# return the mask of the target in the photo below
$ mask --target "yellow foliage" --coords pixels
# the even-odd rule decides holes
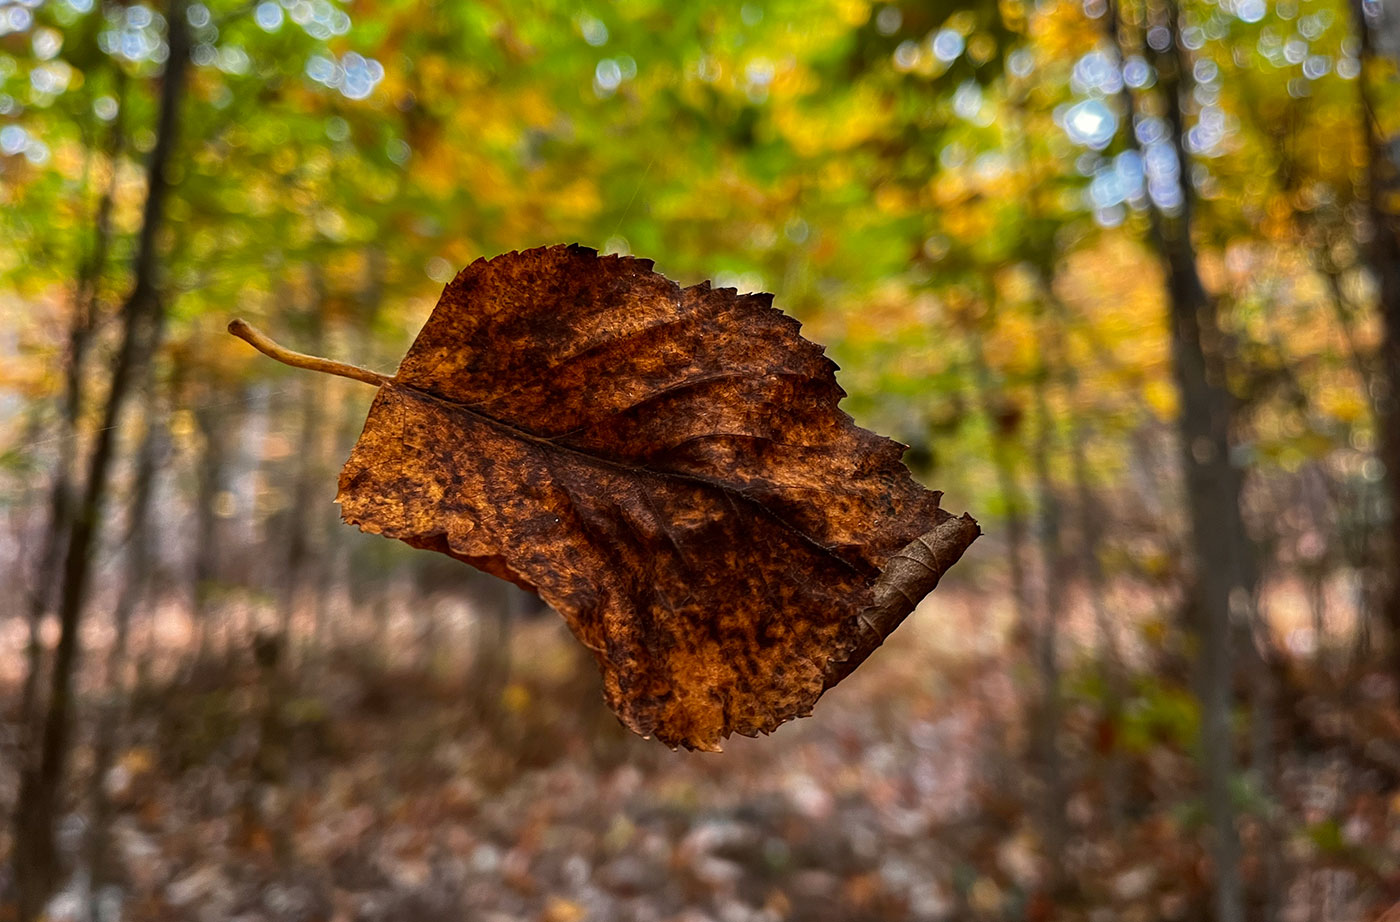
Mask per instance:
[[[800,156],[809,157],[823,152],[847,150],[888,131],[889,104],[875,88],[862,86],[846,94],[833,106],[830,100],[825,100],[820,108],[804,105],[800,99],[774,106],[773,117],[778,131]]]
[[[1143,383],[1143,397],[1146,403],[1153,411],[1160,420],[1168,420],[1176,418],[1178,402],[1176,390],[1171,382],[1163,378],[1155,378]]]
[[[1354,423],[1363,420],[1369,414],[1369,408],[1358,392],[1353,388],[1331,388],[1320,391],[1314,398],[1319,409],[1337,420],[1347,423]]]
[[[979,202],[976,207],[969,203],[960,208],[950,209],[942,214],[942,225],[945,232],[950,236],[964,243],[973,243],[983,238],[995,230],[997,222],[995,214]]]
[[[849,27],[858,27],[864,25],[870,17],[871,4],[863,0],[837,0],[835,7],[835,13],[840,22]]]

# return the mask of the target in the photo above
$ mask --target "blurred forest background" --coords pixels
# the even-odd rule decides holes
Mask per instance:
[[[1355,920],[1397,917],[1400,886],[1400,524],[1392,498],[1400,461],[1400,287],[1400,5],[1384,0],[1128,0],[616,2],[336,0],[0,1],[0,809],[0,919],[483,920]],[[360,384],[282,369],[222,332],[237,313],[298,348],[391,371],[448,278],[478,255],[568,241],[648,257],[678,281],[770,291],[837,360],[856,420],[910,445],[909,465],[989,533],[880,653],[805,720],[716,756],[676,753],[624,733],[602,705],[593,663],[537,601],[461,565],[338,525],[334,481],[373,395]]]

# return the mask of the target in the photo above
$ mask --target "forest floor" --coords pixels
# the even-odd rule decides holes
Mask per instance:
[[[326,920],[477,920],[738,922],[975,919],[1195,920],[1207,892],[1189,742],[1193,718],[1187,694],[1169,683],[1135,683],[1117,722],[1106,722],[1092,671],[1068,671],[1060,743],[1065,843],[1051,855],[1041,830],[1048,796],[1025,729],[1036,676],[985,635],[971,599],[944,598],[942,617],[919,616],[806,718],[765,739],[731,739],[723,755],[671,752],[623,730],[601,704],[596,674],[555,618],[524,621],[513,630],[510,678],[485,695],[450,655],[425,663],[373,664],[366,653],[331,655],[279,674],[256,665],[252,651],[150,683],[129,702],[104,785],[112,806],[99,886],[91,881],[95,709],[87,706],[62,844],[76,872],[50,908],[52,919],[110,919],[268,922]],[[1400,793],[1333,747],[1281,756],[1278,788],[1266,798],[1242,787],[1250,876],[1285,921],[1375,919],[1400,893]],[[13,771],[0,770],[0,809],[13,806]],[[3,766],[14,765],[13,722],[3,725]],[[0,856],[9,849],[8,826],[0,834]]]

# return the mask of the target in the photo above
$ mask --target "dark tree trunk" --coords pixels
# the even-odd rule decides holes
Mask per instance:
[[[123,707],[127,694],[126,672],[131,618],[147,597],[153,564],[151,502],[156,474],[165,453],[166,434],[156,412],[148,411],[136,466],[126,539],[123,587],[113,614],[114,638],[104,671],[107,688],[97,724],[91,784],[92,817],[89,825],[88,848],[91,902],[90,917],[100,919],[97,901],[110,873],[107,860],[109,848],[108,834],[112,816],[111,804],[106,795],[105,779],[119,746]]]
[[[1127,697],[1127,679],[1123,657],[1105,600],[1105,582],[1100,557],[1103,522],[1102,508],[1090,482],[1084,446],[1090,435],[1082,419],[1075,417],[1071,437],[1071,460],[1075,485],[1075,514],[1079,543],[1079,556],[1093,613],[1097,643],[1096,656],[1103,683],[1104,695],[1102,720],[1110,727],[1116,727],[1122,719],[1124,703]],[[1110,824],[1115,832],[1122,832],[1125,823],[1128,786],[1128,767],[1115,733],[1109,733],[1103,754],[1106,808]]]
[[[300,404],[298,410],[297,435],[301,449],[296,456],[291,505],[284,512],[285,557],[281,577],[281,619],[279,630],[282,637],[285,666],[295,666],[297,649],[292,640],[295,616],[305,588],[316,583],[311,574],[317,557],[313,552],[313,530],[320,517],[314,513],[315,500],[322,487],[316,450],[321,438],[325,389],[323,376],[305,376],[300,383]],[[324,307],[324,297],[319,297],[313,305],[309,318],[311,329],[308,337],[313,353],[322,348],[324,329],[320,314]]]
[[[220,573],[220,535],[218,509],[219,498],[224,488],[227,451],[225,432],[227,421],[218,411],[218,400],[195,408],[194,416],[200,439],[196,469],[196,490],[194,510],[195,535],[191,576],[191,614],[197,639],[193,653],[193,663],[207,662],[214,654],[213,642],[216,631],[216,598]]]
[[[1178,426],[1194,563],[1193,583],[1189,593],[1187,629],[1195,637],[1197,693],[1201,703],[1201,749],[1205,807],[1211,828],[1210,849],[1215,875],[1213,904],[1216,922],[1244,922],[1244,894],[1240,869],[1241,849],[1231,791],[1234,766],[1234,740],[1230,722],[1233,700],[1235,620],[1248,614],[1255,592],[1254,565],[1241,510],[1242,473],[1231,461],[1232,398],[1226,384],[1218,306],[1201,281],[1191,234],[1194,200],[1189,153],[1186,148],[1182,98],[1189,91],[1190,63],[1180,43],[1179,11],[1173,0],[1166,0],[1155,17],[1168,39],[1163,48],[1150,51],[1180,171],[1181,205],[1174,215],[1151,209],[1152,237],[1166,276],[1173,376],[1180,404]],[[1130,117],[1129,138],[1137,144],[1131,122],[1136,122],[1136,99],[1125,87],[1124,97]],[[1110,16],[1111,39],[1124,48],[1116,16]]]
[[[57,584],[52,575],[59,569],[60,555],[71,526],[74,466],[78,451],[80,417],[84,403],[83,384],[88,348],[96,328],[101,280],[105,274],[112,235],[111,218],[119,169],[117,161],[125,148],[126,78],[121,68],[114,68],[118,105],[117,114],[108,130],[102,153],[110,168],[94,216],[92,248],[79,262],[69,325],[57,438],[59,447],[53,480],[50,485],[47,518],[29,604],[29,630],[26,673],[21,692],[20,729],[26,736],[36,730],[43,659],[39,629],[41,620],[53,604]]]
[[[1391,38],[1391,46],[1400,47],[1400,21],[1386,21],[1389,5],[1378,5],[1379,19],[1372,24],[1359,1],[1352,4],[1354,25],[1360,40],[1362,72],[1358,81],[1361,117],[1367,146],[1366,184],[1371,237],[1367,253],[1368,264],[1377,281],[1379,313],[1382,321],[1382,333],[1379,392],[1376,403],[1381,458],[1385,468],[1390,500],[1389,532],[1381,569],[1386,578],[1380,614],[1390,635],[1391,668],[1396,679],[1400,681],[1400,208],[1395,203],[1400,194],[1400,170],[1389,138],[1384,135],[1375,110],[1370,83],[1379,56],[1378,39]]]
[[[1059,738],[1062,710],[1058,646],[1059,616],[1066,609],[1060,537],[1060,506],[1050,472],[1050,458],[1053,447],[1053,424],[1046,395],[1048,369],[1044,367],[1035,387],[1036,433],[1032,445],[1032,458],[1040,516],[1037,527],[1042,563],[1042,618],[1037,638],[1035,656],[1041,687],[1040,711],[1035,716],[1033,733],[1045,788],[1041,823],[1048,876],[1046,889],[1058,898],[1067,884],[1062,858],[1068,836],[1065,813],[1066,797]]]
[[[167,11],[169,53],[163,83],[155,144],[148,163],[146,200],[134,264],[133,288],[121,308],[122,327],[120,344],[112,367],[109,393],[88,464],[82,494],[75,507],[64,550],[59,605],[60,634],[54,657],[47,714],[44,723],[38,759],[23,766],[15,820],[15,874],[20,922],[36,919],[57,883],[60,871],[53,829],[69,755],[73,704],[73,677],[79,654],[81,617],[93,568],[93,561],[123,414],[133,386],[160,341],[163,313],[156,286],[158,233],[163,223],[168,190],[167,173],[178,132],[178,119],[189,50],[184,0],[173,0]]]
[[[1105,600],[1105,579],[1100,557],[1104,525],[1104,511],[1091,482],[1085,448],[1093,436],[1081,413],[1080,406],[1087,396],[1081,388],[1078,371],[1070,360],[1060,339],[1055,348],[1065,375],[1070,411],[1069,451],[1075,497],[1073,519],[1077,540],[1075,551],[1095,625],[1097,666],[1103,683],[1102,721],[1112,727],[1120,720],[1127,695],[1125,663]],[[1128,766],[1113,734],[1108,733],[1103,753],[1105,804],[1110,823],[1115,832],[1121,832],[1124,826],[1128,784]],[[1049,273],[1045,271],[1040,279],[1041,293],[1052,310],[1052,322],[1067,330],[1071,322],[1071,312],[1055,294]]]
[[[1014,646],[1019,650],[1027,650],[1035,633],[1026,586],[1025,561],[1026,532],[1025,499],[1021,489],[1012,450],[1015,436],[1020,424],[1021,411],[1000,394],[992,380],[979,337],[980,331],[970,331],[975,376],[979,393],[979,402],[991,434],[993,465],[997,473],[998,487],[1005,504],[1006,548],[1010,588],[1016,620]]]
[[[1215,874],[1215,911],[1217,922],[1243,922],[1244,897],[1239,865],[1241,854],[1233,801],[1234,742],[1231,724],[1233,701],[1235,618],[1247,614],[1255,589],[1241,509],[1242,473],[1231,461],[1232,398],[1226,386],[1217,304],[1201,282],[1191,235],[1193,198],[1181,103],[1189,70],[1180,48],[1177,7],[1169,2],[1164,16],[1172,51],[1155,57],[1170,127],[1180,165],[1183,200],[1179,217],[1161,224],[1160,251],[1167,277],[1173,376],[1180,402],[1179,435],[1195,564],[1191,609],[1197,638],[1197,680],[1201,706],[1201,745],[1205,784],[1205,802],[1213,833],[1210,845]]]
[[[1006,548],[1009,580],[1016,620],[1013,648],[1025,655],[1035,670],[1040,693],[1026,707],[1024,718],[1028,731],[1028,760],[1034,767],[1035,789],[1027,794],[1041,839],[1045,890],[1052,900],[1061,899],[1067,882],[1062,861],[1067,834],[1064,811],[1065,797],[1058,737],[1061,710],[1056,618],[1061,608],[1063,587],[1059,580],[1058,509],[1049,482],[1048,456],[1049,440],[1044,407],[1038,405],[1037,431],[1030,447],[1041,508],[1037,531],[1044,562],[1043,618],[1036,620],[1025,567],[1028,536],[1027,503],[1018,475],[1015,448],[1025,425],[1021,408],[1001,392],[993,380],[980,339],[980,331],[973,330],[971,343],[973,367],[983,413],[991,433],[993,462],[1005,508]]]

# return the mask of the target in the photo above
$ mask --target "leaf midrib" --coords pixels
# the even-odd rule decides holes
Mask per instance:
[[[848,570],[864,577],[878,577],[879,569],[872,572],[852,562],[789,521],[749,494],[723,481],[698,475],[631,464],[555,441],[528,431],[413,384],[390,377],[381,388],[398,388],[424,398],[498,429],[518,440],[577,457],[599,465],[616,469],[637,478],[646,477],[671,478],[718,490],[731,497],[736,497],[799,538],[802,542]]]

